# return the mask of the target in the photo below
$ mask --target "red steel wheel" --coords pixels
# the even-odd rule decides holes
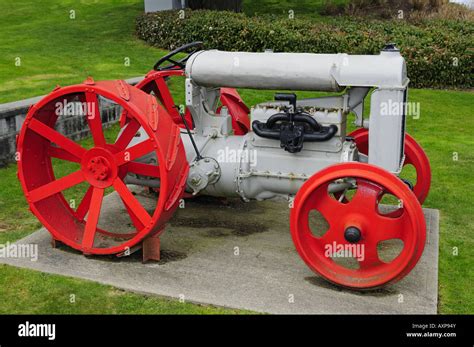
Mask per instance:
[[[430,162],[423,149],[416,141],[413,137],[406,133],[405,138],[405,159],[404,166],[411,165],[415,168],[416,174],[416,183],[413,188],[414,192],[421,204],[423,204],[429,192],[431,183],[431,173]],[[368,130],[364,128],[360,128],[347,135],[353,137],[359,151],[368,156],[369,141]]]
[[[291,234],[297,250],[301,257],[311,269],[331,282],[345,287],[357,289],[370,289],[398,281],[411,271],[420,258],[425,244],[426,232],[425,222],[421,206],[412,191],[398,178],[385,170],[369,164],[357,163],[345,163],[331,166],[313,175],[301,188],[296,195],[290,219]],[[328,194],[329,185],[338,180],[349,178],[354,181],[357,188],[351,200],[347,202],[339,202]],[[382,214],[379,209],[379,202],[384,194],[391,194],[400,200],[403,206],[395,217],[389,214]],[[401,251],[390,261],[383,261],[380,257],[379,244],[388,240],[400,240],[404,243]],[[357,259],[357,266],[353,268],[346,267],[335,261],[334,255],[341,250],[361,251]],[[324,233],[317,232],[310,225],[310,213],[315,210],[324,217],[328,225]]]
[[[144,79],[137,84],[135,87],[149,94],[153,93],[168,112],[175,123],[184,129],[184,124],[172,95],[167,84],[167,79],[179,76],[185,76],[184,70],[179,69],[175,70],[168,70],[158,71],[152,70],[146,75]],[[186,110],[185,119],[189,127],[193,128],[193,121],[189,110]]]
[[[146,237],[158,234],[173,214],[183,193],[189,167],[186,159],[179,128],[153,97],[121,81],[110,81],[96,82],[89,79],[82,84],[56,89],[29,110],[19,136],[17,148],[20,156],[18,164],[18,176],[31,210],[57,240],[86,254],[116,254],[125,252],[135,246]],[[115,190],[129,215],[131,230],[126,233],[118,233],[114,230],[105,230],[98,226],[106,190]],[[68,120],[66,114],[58,109],[58,105],[79,106],[79,120],[88,125],[93,139],[92,148],[87,149],[60,133],[60,123]],[[128,173],[160,179],[160,192],[154,210],[150,213],[123,181]],[[102,102],[112,103],[123,110],[128,115],[118,138],[114,141],[106,140],[103,130],[102,118],[107,117],[99,110]],[[75,189],[79,184],[87,185],[81,201],[76,208],[71,207],[64,195],[67,189]],[[72,172],[58,179],[52,161],[65,161],[78,167]],[[139,130],[147,133],[149,139],[129,145]],[[155,156],[157,164],[142,163],[136,160],[145,156]]]

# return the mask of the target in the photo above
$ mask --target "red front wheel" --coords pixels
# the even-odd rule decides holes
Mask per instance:
[[[359,163],[345,163],[329,167],[315,174],[301,187],[296,196],[290,219],[291,234],[298,253],[311,269],[333,283],[350,288],[361,289],[374,288],[398,281],[410,272],[417,263],[423,251],[426,235],[425,222],[421,206],[408,186],[391,173],[372,165]],[[391,197],[400,204],[396,208],[396,213],[380,202],[387,197]],[[334,187],[341,186],[341,182],[345,186],[344,199],[334,198]]]
[[[416,174],[416,182],[413,187],[413,191],[417,197],[421,204],[423,204],[429,192],[431,183],[431,173],[430,162],[423,149],[416,141],[413,137],[406,133],[405,138],[405,156],[404,167],[410,165],[414,167]],[[353,137],[358,149],[360,153],[368,155],[369,147],[369,131],[364,128],[359,128],[348,135],[349,137]]]

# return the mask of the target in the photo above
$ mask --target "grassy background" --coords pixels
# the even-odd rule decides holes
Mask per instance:
[[[133,36],[134,19],[143,9],[143,2],[139,0],[118,1],[110,0],[91,1],[46,0],[39,3],[33,0],[21,0],[14,2],[0,0],[0,51],[0,103],[48,93],[57,84],[67,85],[80,82],[90,75],[97,79],[121,79],[145,74],[163,52],[145,45]],[[429,90],[410,90],[410,101],[421,102],[421,119],[408,119],[407,129],[424,147],[430,159],[433,170],[432,190],[424,206],[441,209],[439,277],[440,313],[474,313],[474,294],[472,288],[474,281],[474,244],[471,234],[474,229],[472,203],[470,199],[474,158],[474,121],[472,92]],[[237,311],[180,303],[175,301],[133,294],[91,282],[35,272],[6,266],[0,266],[0,313],[233,313]],[[0,243],[16,240],[30,233],[40,226],[35,217],[30,214],[16,178],[16,166],[12,165],[0,171]],[[245,0],[246,12],[262,12],[266,9],[287,13],[286,1],[279,7],[277,1],[256,2]],[[241,94],[248,105],[271,99],[273,92],[246,91]],[[77,304],[68,304],[70,294],[76,294]],[[76,20],[69,19],[70,10],[76,10]],[[20,57],[23,65],[15,67],[15,57]],[[124,57],[130,57],[130,67],[124,65]],[[297,2],[298,6],[289,6],[297,11],[303,2]],[[453,254],[454,247],[458,248],[458,255]],[[453,160],[455,151],[460,159]],[[307,6],[315,2],[307,0]],[[173,90],[181,89],[174,85]]]
[[[59,1],[45,0],[40,2],[32,0],[22,0],[16,1],[0,0],[0,52],[0,103],[17,100],[48,93],[57,85],[67,85],[82,82],[89,74],[98,80],[107,79],[123,79],[144,75],[164,52],[149,47],[134,37],[134,18],[143,11],[143,0],[63,0]],[[15,67],[15,60],[18,56],[21,60],[21,66]],[[70,11],[75,11],[75,19],[70,19]],[[126,57],[130,59],[130,66],[124,65]]]

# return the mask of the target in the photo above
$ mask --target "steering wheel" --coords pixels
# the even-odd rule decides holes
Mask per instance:
[[[190,57],[192,55],[203,48],[203,43],[199,41],[197,42],[193,42],[182,46],[170,52],[166,55],[159,59],[154,66],[154,70],[159,71],[167,70],[184,69],[187,61]],[[187,56],[179,60],[173,59],[174,56],[182,52],[188,52]],[[172,63],[165,66],[161,66],[166,62]]]

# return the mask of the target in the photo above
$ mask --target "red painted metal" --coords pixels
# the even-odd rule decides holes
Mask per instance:
[[[156,71],[152,70],[146,75],[144,79],[137,84],[136,88],[140,89],[149,94],[153,93],[158,99],[165,109],[167,110],[173,121],[181,127],[185,127],[183,123],[175,102],[166,82],[167,79],[177,76],[184,76],[185,74],[183,69]],[[185,119],[188,125],[192,125],[193,124],[191,116],[188,110],[186,110]]]
[[[413,192],[398,178],[385,170],[369,164],[357,163],[345,163],[331,166],[313,175],[302,187],[296,195],[290,218],[291,234],[298,252],[307,265],[314,271],[333,283],[350,288],[364,289],[373,288],[398,281],[410,272],[421,256],[426,238],[426,227],[421,206]],[[352,245],[344,238],[344,231],[352,225],[361,231],[362,239],[356,243],[363,250],[362,257],[358,259],[358,268],[348,268],[336,262],[327,254],[333,254],[329,247]],[[349,177],[354,178],[358,188],[350,201],[340,202],[329,195],[327,186],[336,180]],[[396,258],[389,262],[384,262],[380,259],[377,248],[380,242],[393,239],[402,239],[403,248]],[[403,204],[396,216],[379,213],[378,204],[383,194],[391,194],[398,198]],[[317,210],[328,222],[329,228],[324,234],[312,233],[309,222],[311,210]]]
[[[153,70],[148,73],[143,80],[135,86],[149,94],[153,93],[158,99],[172,117],[176,124],[184,128],[183,122],[166,82],[167,79],[177,76],[184,76],[185,72],[181,69],[174,69],[170,70],[157,71]],[[244,135],[250,130],[250,120],[248,115],[250,111],[236,90],[231,88],[221,88],[221,93],[220,100],[223,106],[227,107],[232,118],[232,124],[235,135]],[[185,119],[188,125],[193,129],[193,122],[190,112],[186,108]],[[216,112],[220,114],[220,106]]]
[[[429,160],[423,149],[416,141],[413,137],[406,133],[405,138],[405,159],[404,166],[408,165],[412,165],[415,169],[417,177],[413,190],[421,204],[423,204],[429,192],[431,183],[431,169]],[[360,128],[347,135],[353,137],[358,148],[359,152],[367,155],[369,147],[369,139],[368,130],[364,128]]]
[[[150,261],[160,261],[161,257],[161,246],[160,237],[156,235],[152,236],[150,236],[146,238],[143,242],[142,253],[142,263],[146,263]]]
[[[248,115],[250,111],[243,101],[239,94],[235,89],[229,88],[221,88],[220,93],[221,91],[220,100],[222,105],[227,107],[232,118],[232,124],[235,135],[245,135],[249,131],[250,127],[250,120]],[[217,112],[220,113],[220,107]]]
[[[20,181],[31,210],[51,233],[54,239],[87,254],[119,254],[138,246],[145,237],[161,233],[165,224],[172,216],[184,191],[185,182],[181,178],[187,174],[189,168],[183,144],[175,135],[180,130],[167,111],[151,96],[121,81],[95,82],[90,78],[83,84],[56,89],[30,109],[18,139],[18,150],[20,154],[18,173]],[[93,148],[87,149],[67,138],[54,128],[60,116],[55,105],[64,102],[82,102],[84,121],[88,124],[94,143]],[[105,189],[113,189],[118,193],[130,217],[133,226],[129,232],[104,230],[98,227]],[[160,178],[160,191],[155,208],[150,214],[124,183],[124,178],[129,171],[141,175]],[[112,144],[105,140],[99,106],[100,100],[99,95],[123,107],[126,117],[120,124],[124,128],[118,139]],[[75,210],[70,206],[64,196],[64,191],[85,182],[89,187]],[[55,175],[52,158],[68,161],[79,166],[78,170],[58,179]],[[150,138],[128,148],[130,142],[141,126]],[[156,154],[158,165],[143,164],[133,161],[151,152]]]

